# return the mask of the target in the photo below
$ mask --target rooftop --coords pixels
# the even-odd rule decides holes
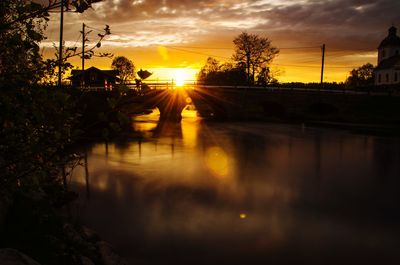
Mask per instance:
[[[381,48],[389,46],[400,46],[400,37],[397,36],[397,27],[396,29],[393,25],[388,31],[388,36],[380,43],[379,48]]]

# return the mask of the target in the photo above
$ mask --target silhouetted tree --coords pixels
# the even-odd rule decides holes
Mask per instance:
[[[214,58],[210,57],[208,57],[206,63],[201,69],[199,73],[198,78],[199,80],[203,80],[211,73],[219,71],[219,61]]]
[[[119,72],[119,76],[122,84],[125,84],[127,80],[132,79],[135,77],[135,67],[133,62],[127,58],[123,56],[118,56],[113,59],[111,67]]]
[[[246,75],[245,68],[239,64],[236,66],[230,63],[226,63],[222,64],[217,60],[211,57],[209,57],[206,62],[206,63],[201,69],[198,75],[198,81],[206,85],[246,85]]]
[[[2,85],[14,83],[26,83],[31,84],[37,81],[42,74],[41,67],[43,66],[38,43],[44,39],[43,31],[45,27],[45,16],[35,17],[31,17],[30,14],[37,12],[42,9],[41,5],[22,0],[14,1],[0,1],[0,84]]]
[[[254,83],[254,79],[257,73],[263,67],[267,67],[271,63],[275,56],[279,53],[279,49],[271,45],[271,41],[265,37],[261,37],[255,34],[250,34],[243,32],[238,36],[234,39],[235,49],[235,53],[232,58],[238,63],[244,64],[246,68],[247,80],[249,84]]]
[[[347,79],[346,81],[346,85],[350,87],[359,87],[373,85],[374,83],[374,72],[375,68],[372,64],[368,63],[367,63],[358,68],[353,69],[350,73],[350,75]]]
[[[265,86],[268,84],[275,84],[278,82],[276,78],[275,79],[269,67],[262,67],[258,74],[257,79],[257,84],[260,85]]]
[[[58,81],[58,60],[56,59],[46,59],[43,63],[43,75],[39,82],[40,84],[45,85],[56,85]],[[65,60],[63,60],[62,65],[62,77],[64,77],[65,76],[67,72],[73,68],[73,65]],[[58,55],[56,55],[56,58],[58,58]]]
[[[7,224],[1,223],[1,245],[11,245],[20,250],[29,253],[42,264],[54,263],[59,264],[66,260],[68,264],[75,260],[73,247],[68,242],[65,248],[55,247],[53,238],[61,242],[69,241],[64,237],[59,237],[63,232],[64,218],[56,214],[58,209],[71,201],[74,197],[66,187],[68,175],[72,174],[73,168],[79,164],[79,154],[73,153],[75,144],[86,133],[103,131],[104,138],[109,136],[110,132],[120,130],[120,123],[130,124],[130,120],[119,108],[119,95],[105,98],[101,95],[91,95],[68,90],[56,90],[40,86],[38,82],[47,70],[39,51],[39,42],[45,38],[43,32],[51,9],[59,8],[60,1],[39,1],[47,4],[43,6],[27,0],[0,1],[0,125],[0,199],[2,220],[7,220]],[[94,1],[86,0],[62,0],[71,8],[75,7],[77,12],[83,12]],[[40,239],[41,250],[30,248],[44,234],[50,236]],[[65,49],[65,53],[78,56],[78,51]],[[14,232],[24,231],[28,224],[31,229],[26,233]],[[49,70],[53,72],[55,64],[53,59]],[[49,254],[48,259],[43,253]],[[63,249],[68,249],[68,255]],[[97,42],[96,47],[101,46]]]

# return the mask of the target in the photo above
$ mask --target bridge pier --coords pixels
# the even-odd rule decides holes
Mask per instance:
[[[159,105],[157,106],[160,112],[160,120],[165,121],[180,122],[182,119],[182,114],[181,114],[183,110],[186,105],[172,106]]]
[[[186,99],[187,97],[183,91],[177,90],[163,91],[160,96],[160,100],[156,101],[156,106],[160,112],[160,120],[165,121],[180,122],[182,119],[182,110],[186,107],[187,103]]]

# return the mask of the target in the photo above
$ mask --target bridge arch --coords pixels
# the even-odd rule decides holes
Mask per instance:
[[[187,106],[187,96],[184,91],[176,90],[161,90],[157,91],[155,90],[146,95],[144,100],[146,104],[144,104],[146,108],[158,108],[160,115],[160,120],[166,120],[179,122],[182,118],[182,113],[183,109]]]

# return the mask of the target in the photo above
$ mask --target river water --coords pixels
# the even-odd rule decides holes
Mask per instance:
[[[95,230],[132,264],[389,264],[400,264],[400,139],[356,134],[345,130],[308,127],[304,125],[285,125],[261,123],[207,123],[196,117],[194,111],[186,110],[181,124],[157,124],[157,113],[137,118],[133,126],[144,134],[141,140],[94,144],[86,148],[86,164],[73,172],[72,185],[80,194],[76,209],[80,220]]]

